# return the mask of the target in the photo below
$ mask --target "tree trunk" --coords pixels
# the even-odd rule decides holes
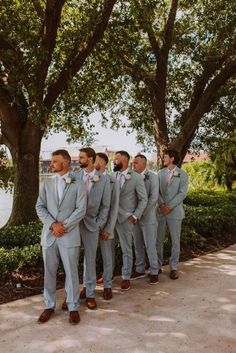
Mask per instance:
[[[7,226],[22,224],[26,224],[31,221],[37,220],[37,215],[35,209],[35,204],[38,196],[39,186],[39,158],[41,141],[43,133],[38,126],[34,124],[29,120],[23,130],[19,133],[20,135],[18,140],[15,144],[11,144],[9,147],[13,162],[14,172],[14,186],[13,207],[11,215],[9,220]]]

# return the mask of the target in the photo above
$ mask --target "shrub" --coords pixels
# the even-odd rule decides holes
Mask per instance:
[[[5,249],[9,249],[17,247],[22,248],[22,247],[36,244],[40,243],[40,236],[42,228],[42,224],[38,222],[31,222],[27,225],[21,225],[9,227],[4,228],[0,229],[0,247],[4,247]]]

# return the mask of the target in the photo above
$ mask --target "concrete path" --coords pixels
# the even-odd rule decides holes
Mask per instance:
[[[43,304],[42,296],[36,296],[6,304],[0,306],[0,353],[61,353],[65,352],[96,353],[200,353],[236,353],[236,244],[222,251],[214,253],[180,264],[180,278],[176,281],[170,280],[168,276],[168,267],[160,277],[160,284],[152,286],[148,284],[146,277],[132,282],[132,290],[122,293],[119,288],[119,277],[114,282],[114,299],[110,302],[106,302],[101,298],[102,288],[97,288],[97,296],[99,309],[95,311],[89,311],[83,302],[80,309],[81,321],[78,326],[71,326],[68,322],[68,314],[59,309],[65,295],[62,290],[58,291],[58,308],[55,315],[48,323],[39,325],[37,319],[42,310]]]

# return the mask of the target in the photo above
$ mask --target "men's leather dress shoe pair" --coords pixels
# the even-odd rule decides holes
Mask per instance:
[[[171,270],[170,273],[170,278],[173,280],[175,280],[179,278],[179,275],[177,270]]]
[[[110,288],[104,288],[103,294],[103,298],[106,300],[108,300],[112,299],[113,295],[112,294],[112,289]]]

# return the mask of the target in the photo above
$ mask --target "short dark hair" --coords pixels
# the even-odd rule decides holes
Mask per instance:
[[[95,154],[97,155],[95,156],[97,156],[104,160],[107,165],[108,161],[108,157],[105,153],[99,152]]]
[[[141,157],[140,158],[145,160],[146,163],[147,161],[147,160],[146,156],[140,153],[138,154],[133,158]]]
[[[52,156],[60,155],[66,160],[70,163],[71,162],[71,158],[67,150],[61,149],[57,149],[59,150],[56,150],[52,152]]]
[[[164,150],[163,153],[164,155],[168,155],[170,158],[174,158],[174,164],[177,165],[180,160],[180,156],[178,151],[172,148],[168,148]]]
[[[116,154],[122,154],[120,155],[124,156],[129,160],[130,160],[130,156],[128,152],[123,150],[119,151],[117,151]]]
[[[81,148],[80,151],[81,152],[87,153],[86,154],[88,158],[91,158],[92,156],[93,162],[94,164],[96,157],[96,153],[93,148],[89,147],[83,147],[85,148]]]

